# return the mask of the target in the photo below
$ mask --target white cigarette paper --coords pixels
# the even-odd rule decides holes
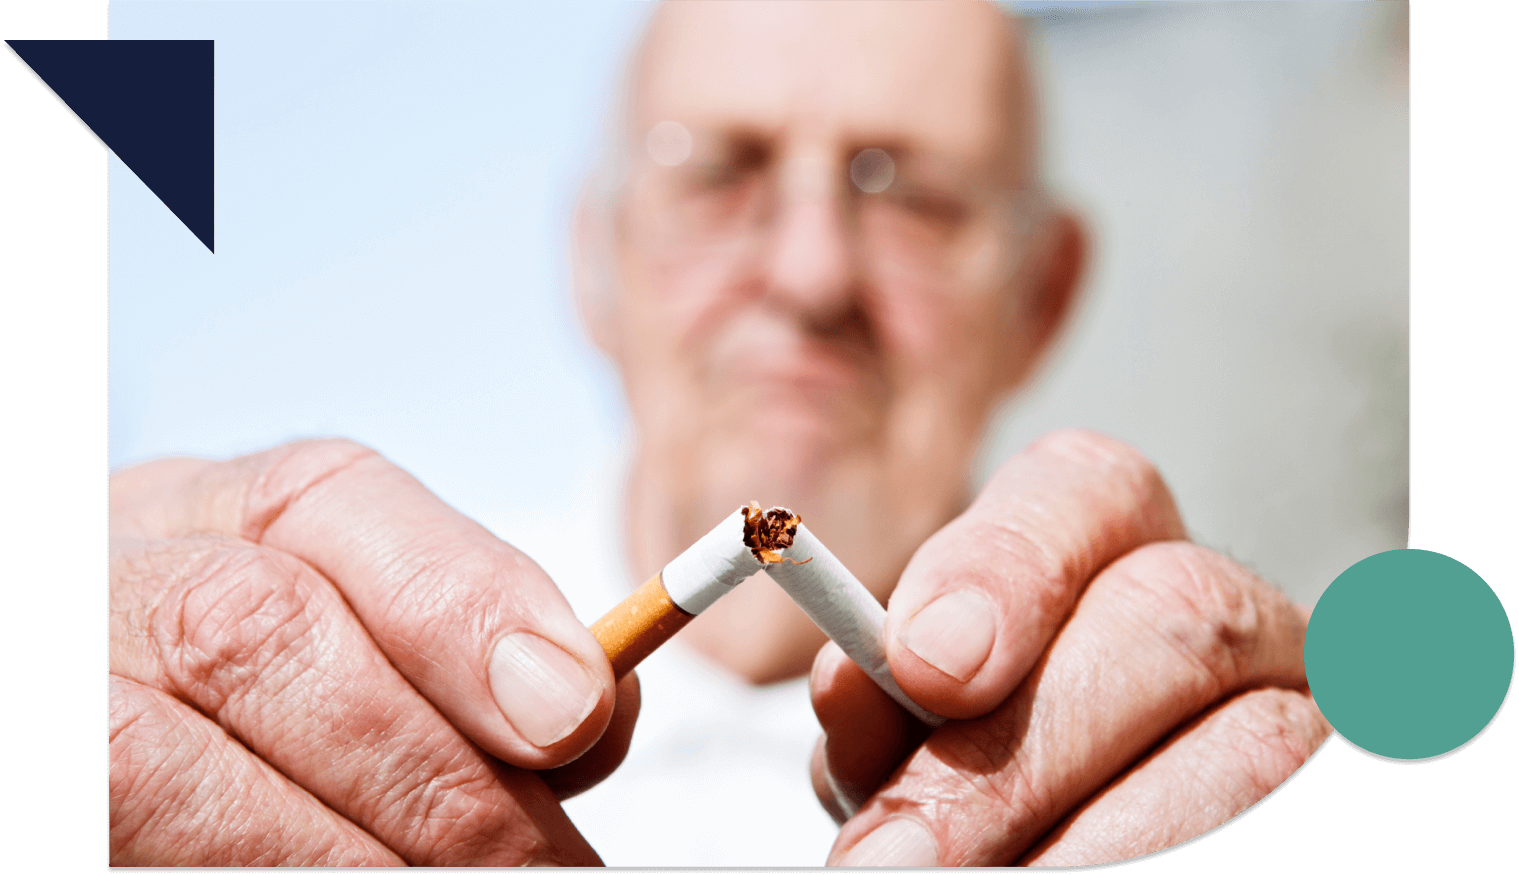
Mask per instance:
[[[688,614],[697,615],[734,587],[765,567],[744,544],[744,513],[741,509],[725,519],[663,569],[662,576],[666,591],[675,605]]]
[[[797,523],[793,544],[780,551],[786,555],[782,562],[762,563],[745,542],[745,512],[742,508],[725,519],[663,569],[661,578],[672,603],[687,614],[698,615],[751,575],[764,570],[823,631],[890,696],[926,725],[939,726],[945,719],[922,708],[904,693],[891,675],[884,646],[885,610],[868,590],[803,524]]]
[[[786,558],[796,561],[765,565],[764,570],[844,652],[896,701],[921,721],[930,726],[940,726],[945,719],[922,708],[898,686],[890,671],[884,645],[885,610],[863,584],[802,524],[798,524],[793,544],[784,551]]]

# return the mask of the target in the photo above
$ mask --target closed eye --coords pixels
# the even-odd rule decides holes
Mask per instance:
[[[748,138],[733,140],[724,145],[717,154],[688,164],[686,184],[690,187],[698,190],[719,191],[737,186],[762,174],[769,166],[772,152],[764,143]]]
[[[891,204],[914,218],[931,223],[947,230],[960,226],[970,213],[970,205],[960,196],[930,187],[897,182],[882,194]]]

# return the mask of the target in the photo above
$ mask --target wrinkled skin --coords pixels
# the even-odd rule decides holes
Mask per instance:
[[[411,477],[365,448],[340,440],[293,444],[229,462],[171,459],[118,472],[111,480],[110,790],[111,862],[118,865],[596,864],[600,861],[559,808],[559,799],[592,785],[621,762],[640,703],[635,675],[615,688],[605,655],[538,566],[435,498]],[[582,689],[557,682],[549,694],[570,699],[558,712],[521,681],[521,663],[492,664],[496,642],[527,631],[561,647],[559,668],[582,667]],[[542,714],[566,716],[553,726]]]
[[[832,644],[820,651],[810,679],[814,706],[825,733],[812,760],[813,785],[825,807],[844,825],[829,862],[847,865],[1082,865],[1128,859],[1202,834],[1258,801],[1294,772],[1331,732],[1307,693],[1302,651],[1308,613],[1233,561],[1188,543],[1173,501],[1153,467],[1131,447],[1086,431],[1048,435],[1003,466],[970,509],[919,548],[890,601],[886,630],[891,671],[911,698],[951,720],[931,733],[893,702]]]

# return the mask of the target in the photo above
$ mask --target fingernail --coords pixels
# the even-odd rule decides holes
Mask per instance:
[[[991,607],[984,597],[977,593],[966,591],[941,596],[918,612],[899,635],[900,643],[930,665],[962,682],[968,681],[990,655],[995,637],[995,623]]]
[[[546,747],[566,737],[580,725],[595,707],[601,696],[602,688],[586,667],[564,650],[536,634],[517,632],[506,636],[497,645],[492,655],[488,672],[491,689],[499,708],[515,729],[529,742],[539,747]]]
[[[927,830],[915,821],[899,818],[887,821],[865,836],[834,864],[838,866],[906,867],[928,868],[938,866],[936,844]]]

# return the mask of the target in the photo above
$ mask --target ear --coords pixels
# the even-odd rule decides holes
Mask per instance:
[[[1022,343],[1009,345],[1024,352],[1014,361],[1009,361],[1004,385],[1006,392],[1019,388],[1037,368],[1047,355],[1075,309],[1088,257],[1088,234],[1084,225],[1074,213],[1066,209],[1056,209],[1047,220],[1036,245],[1034,256],[1036,267],[1018,319]]]
[[[618,356],[616,337],[617,306],[614,271],[615,242],[611,239],[612,221],[606,200],[592,194],[592,184],[588,184],[578,199],[573,218],[572,265],[576,308],[583,326],[594,344],[604,353],[615,360]]]
[[[1046,227],[1044,268],[1042,280],[1031,292],[1028,315],[1033,329],[1030,369],[1043,360],[1074,310],[1088,257],[1088,235],[1084,225],[1074,213],[1065,209],[1057,209],[1049,219]]]

